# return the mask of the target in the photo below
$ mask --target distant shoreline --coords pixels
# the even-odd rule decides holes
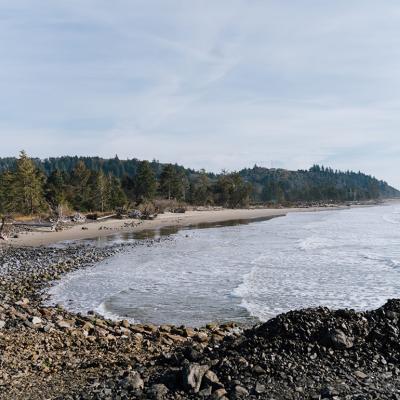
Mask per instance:
[[[19,234],[17,238],[11,238],[7,241],[0,242],[3,245],[8,245],[16,247],[37,246],[44,246],[66,241],[77,241],[87,239],[103,238],[109,236],[121,234],[138,233],[149,230],[157,230],[165,228],[182,228],[194,226],[201,224],[213,224],[234,221],[265,219],[283,216],[293,212],[312,212],[333,210],[348,209],[348,206],[340,205],[329,207],[291,208],[270,209],[272,208],[252,209],[229,209],[198,211],[188,211],[182,214],[170,213],[160,214],[155,220],[114,219],[77,224],[67,229],[57,232],[42,231],[26,232]],[[352,206],[353,207],[367,206],[372,204]]]

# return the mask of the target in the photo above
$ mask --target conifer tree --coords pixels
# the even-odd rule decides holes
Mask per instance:
[[[90,208],[90,190],[89,181],[91,178],[91,171],[86,167],[84,163],[80,160],[76,165],[72,171],[71,176],[71,187],[72,185],[71,201],[72,205],[78,210],[84,210]]]
[[[12,191],[14,180],[14,174],[9,171],[7,171],[0,175],[0,213],[3,214],[9,213],[13,211],[13,199],[12,195],[13,189]]]
[[[163,169],[161,173],[160,180],[160,191],[164,196],[170,200],[172,196],[173,187],[175,178],[175,173],[176,173],[174,168],[171,164],[167,164]]]
[[[65,182],[64,175],[58,170],[54,170],[49,176],[45,185],[45,197],[48,203],[54,208],[66,203]]]
[[[136,199],[140,202],[144,200],[152,200],[154,197],[156,192],[157,182],[153,171],[148,161],[143,161],[139,163],[137,174],[135,178],[135,191]]]
[[[212,203],[212,195],[210,185],[210,180],[203,170],[202,172],[191,185],[191,201],[195,204],[201,205],[205,205],[208,203]]]
[[[25,151],[21,151],[20,156],[16,163],[16,170],[14,174],[11,194],[13,202],[13,210],[19,212],[26,214],[32,214],[42,209],[44,204],[43,189],[43,183],[44,179],[43,175],[39,172],[34,163],[27,155]]]
[[[108,184],[110,189],[109,204],[110,209],[115,209],[118,207],[123,207],[127,202],[127,198],[123,190],[121,185],[121,181],[113,176],[114,175],[109,174],[108,177]]]
[[[188,188],[189,184],[188,180],[184,173],[171,164],[166,164],[161,172],[160,181],[160,191],[163,196],[169,199],[184,200],[186,196],[186,192]]]
[[[110,188],[109,181],[101,169],[97,174],[92,187],[93,193],[93,208],[102,212],[108,209],[110,196]]]

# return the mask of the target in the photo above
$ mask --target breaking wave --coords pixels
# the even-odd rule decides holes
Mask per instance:
[[[52,303],[62,303],[68,310],[86,312],[93,310],[113,319],[128,319],[138,322],[169,323],[199,326],[211,321],[231,321],[248,322],[257,319],[264,321],[279,313],[294,309],[323,305],[335,308],[349,307],[357,309],[375,308],[383,304],[386,299],[400,296],[400,230],[392,222],[400,219],[399,208],[392,206],[383,206],[309,213],[291,213],[287,217],[249,224],[208,229],[177,232],[173,240],[157,243],[153,247],[141,246],[100,263],[95,268],[69,273],[49,291]],[[393,221],[387,221],[389,215]]]

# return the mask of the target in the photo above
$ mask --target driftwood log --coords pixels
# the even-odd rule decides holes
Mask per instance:
[[[0,234],[0,240],[7,240],[7,236],[5,235],[4,230],[6,223],[6,217],[2,217],[1,219]]]

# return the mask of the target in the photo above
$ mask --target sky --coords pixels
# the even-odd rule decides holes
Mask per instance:
[[[107,157],[154,159],[217,172],[223,169],[235,170],[256,165],[275,168],[304,169],[316,163],[340,169],[360,170],[400,187],[400,2],[396,0],[278,0],[112,0],[0,0],[0,156],[15,156],[23,148],[32,156],[43,158],[64,155],[96,155]]]

